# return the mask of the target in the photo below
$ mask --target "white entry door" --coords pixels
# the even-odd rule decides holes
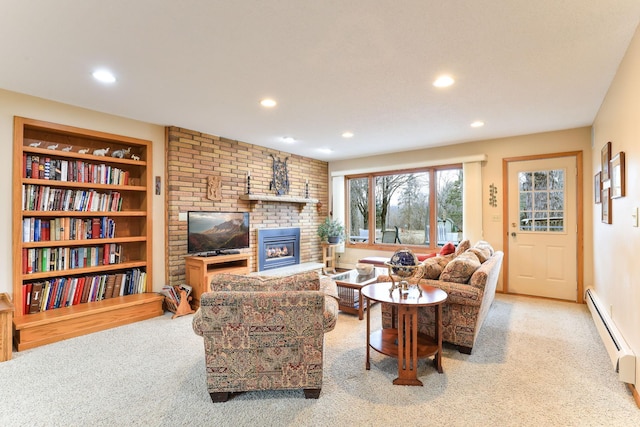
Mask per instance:
[[[508,216],[508,291],[513,293],[577,301],[577,259],[576,162],[575,157],[559,157],[553,158],[510,162],[508,166],[508,185],[509,189]]]

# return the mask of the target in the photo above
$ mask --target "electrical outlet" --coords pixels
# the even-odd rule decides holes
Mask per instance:
[[[632,211],[632,225],[633,227],[637,227],[639,226],[639,222],[638,213],[639,215],[638,207],[634,207]]]
[[[180,212],[179,215],[178,220],[181,221],[187,221],[187,213],[185,212]]]

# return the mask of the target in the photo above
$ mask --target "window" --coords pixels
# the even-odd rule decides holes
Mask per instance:
[[[348,243],[356,245],[399,245],[428,247],[435,248],[451,241],[457,244],[462,237],[462,167],[458,165],[448,167],[430,168],[408,171],[380,173],[346,177],[348,216]]]
[[[520,231],[555,232],[564,232],[565,179],[564,170],[559,169],[519,173],[519,202]]]

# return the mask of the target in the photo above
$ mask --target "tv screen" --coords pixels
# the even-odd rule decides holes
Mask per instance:
[[[188,241],[188,254],[216,255],[231,250],[245,248],[249,247],[249,212],[224,212],[202,211],[189,211],[187,217]]]

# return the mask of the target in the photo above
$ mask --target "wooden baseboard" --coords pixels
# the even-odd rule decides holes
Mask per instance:
[[[635,385],[627,383],[627,385],[629,389],[630,390],[638,408],[640,408],[640,395]]]
[[[63,340],[143,320],[162,315],[164,311],[162,306],[163,296],[155,293],[145,293],[113,298],[105,300],[52,310],[25,316],[13,317],[14,343],[16,349],[20,351]]]

